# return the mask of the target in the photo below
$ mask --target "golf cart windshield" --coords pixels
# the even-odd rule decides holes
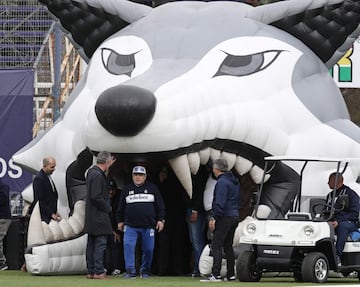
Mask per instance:
[[[316,176],[311,174],[311,170],[308,166],[314,166],[315,164],[326,165],[326,171],[331,170],[339,174],[343,174],[351,162],[356,161],[360,161],[360,158],[334,158],[312,157],[288,156],[270,156],[264,158],[264,172],[260,187],[254,214],[259,219],[263,219],[261,210],[265,205],[269,210],[267,219],[281,219],[286,217],[290,213],[301,213],[301,204],[304,191],[303,189],[304,177],[309,179],[310,176]],[[335,192],[332,192],[333,197],[330,205],[326,205],[325,200],[317,205],[322,205],[322,209],[327,211],[316,219],[325,221],[331,219],[335,212],[334,206],[335,202]],[[283,194],[280,203],[278,194]],[[335,181],[335,187],[338,180],[337,175]],[[346,204],[346,200],[344,197],[344,204]],[[273,211],[277,208],[279,211]],[[305,169],[308,172],[305,174]],[[327,185],[325,180],[324,185]]]

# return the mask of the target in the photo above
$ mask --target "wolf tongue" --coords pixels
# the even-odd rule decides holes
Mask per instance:
[[[187,155],[182,155],[178,157],[173,159],[169,159],[169,162],[174,172],[181,183],[191,199],[192,197],[192,185],[191,174]]]

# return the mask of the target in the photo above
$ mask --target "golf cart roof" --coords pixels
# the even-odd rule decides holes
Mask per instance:
[[[293,156],[286,155],[282,156],[272,156],[264,157],[265,161],[304,161],[323,162],[341,162],[345,163],[357,161],[360,161],[360,158],[333,158],[309,156],[305,156],[295,155]]]

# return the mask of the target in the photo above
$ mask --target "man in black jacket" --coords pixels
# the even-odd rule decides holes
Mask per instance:
[[[0,177],[0,270],[4,270],[8,269],[8,267],[6,263],[6,258],[3,251],[3,240],[7,233],[9,227],[11,223],[11,214],[9,196],[9,186],[2,182]]]
[[[89,169],[86,178],[87,194],[85,214],[85,231],[88,235],[88,238],[86,252],[87,274],[87,279],[106,279],[106,274],[104,268],[104,253],[106,249],[108,236],[112,234],[112,226],[109,214],[111,211],[108,189],[108,183],[106,173],[115,161],[109,152],[103,151],[98,154],[96,160],[97,164]]]

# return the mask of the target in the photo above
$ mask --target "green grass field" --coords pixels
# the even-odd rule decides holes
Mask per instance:
[[[267,287],[281,287],[304,286],[334,286],[338,285],[343,286],[345,285],[360,286],[360,281],[356,278],[329,278],[327,284],[296,283],[292,277],[283,277],[263,278],[260,282],[254,283],[248,283],[236,281],[234,282],[216,282],[206,283],[200,282],[198,278],[182,277],[160,277],[154,276],[148,279],[142,279],[138,278],[134,280],[127,280],[120,277],[109,276],[110,280],[92,280],[86,279],[84,275],[58,276],[37,276],[19,271],[7,271],[0,271],[0,287],[20,287],[24,286],[29,287],[63,287],[67,286],[82,287],[100,286],[113,287],[125,286],[128,287],[165,287],[169,286],[174,287],[185,287],[218,286],[227,286],[256,287],[260,286]]]

